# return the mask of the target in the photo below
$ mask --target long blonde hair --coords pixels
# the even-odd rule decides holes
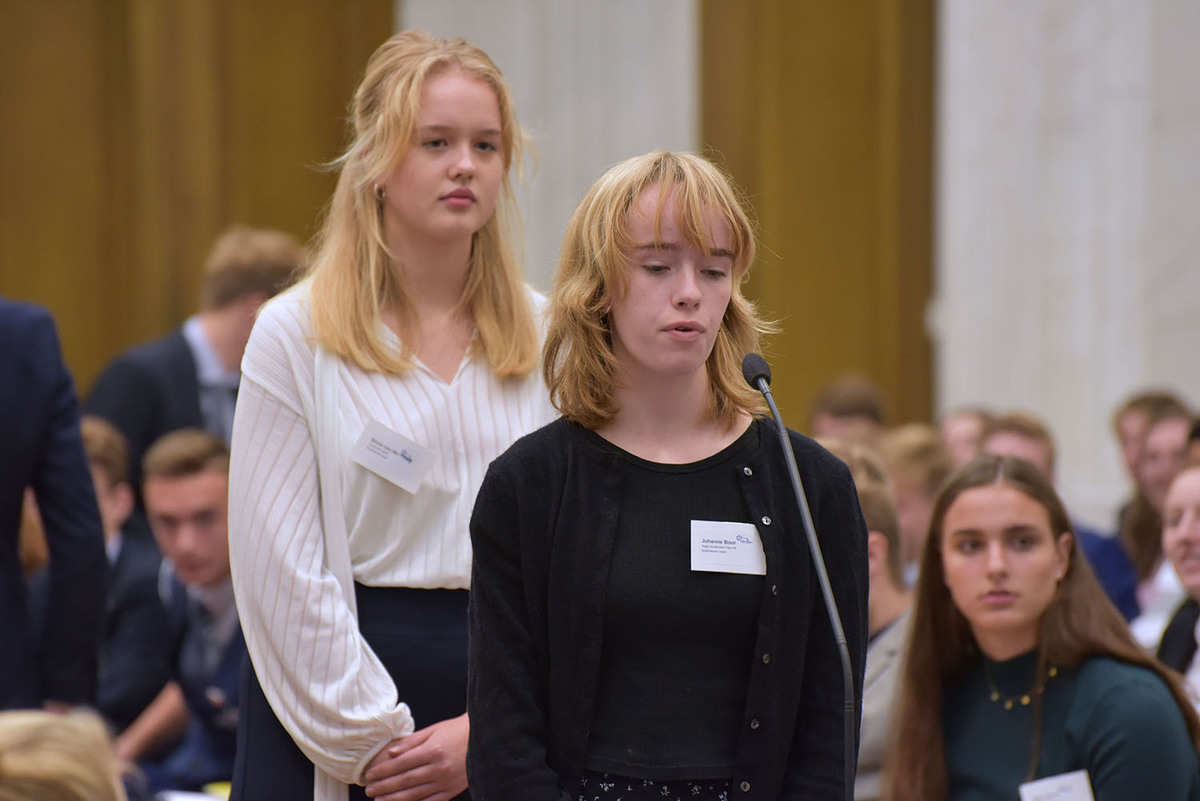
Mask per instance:
[[[590,189],[572,217],[563,240],[550,301],[548,330],[543,352],[543,374],[554,405],[566,417],[592,429],[612,419],[616,413],[613,396],[617,363],[613,348],[609,310],[615,297],[624,291],[627,263],[633,244],[628,233],[631,208],[646,190],[656,186],[659,191],[655,220],[656,230],[667,198],[674,197],[680,225],[690,242],[707,250],[706,214],[713,210],[730,228],[733,248],[732,294],[706,366],[711,390],[711,417],[719,423],[730,423],[740,411],[755,412],[763,409],[762,397],[742,379],[741,362],[746,353],[758,351],[762,336],[774,327],[760,319],[753,304],[742,294],[742,285],[755,258],[756,246],[752,225],[729,179],[712,163],[694,154],[656,151],[624,161],[610,169]]]
[[[494,63],[483,51],[463,39],[439,40],[422,31],[410,30],[391,36],[371,57],[353,103],[354,141],[334,165],[340,169],[336,190],[325,213],[309,275],[311,315],[315,340],[331,352],[368,371],[402,374],[414,366],[415,311],[401,279],[391,267],[374,189],[400,163],[412,145],[422,89],[428,79],[449,69],[459,68],[490,87],[496,95],[501,119],[501,151],[505,172],[495,213],[473,236],[470,263],[459,308],[472,314],[477,330],[471,353],[484,357],[497,376],[527,375],[537,362],[538,334],[513,243],[520,240],[520,223],[508,171],[515,165],[519,172],[526,135],[517,122],[508,86]],[[401,328],[401,349],[397,352],[381,335],[381,310],[392,309]]]

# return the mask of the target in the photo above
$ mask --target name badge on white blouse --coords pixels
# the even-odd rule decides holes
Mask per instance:
[[[757,529],[753,524],[722,521],[691,520],[691,567],[692,571],[766,575],[765,555]]]
[[[410,493],[415,493],[433,464],[436,453],[392,430],[375,420],[370,420],[351,451],[351,457],[353,461]]]
[[[1019,790],[1021,801],[1095,801],[1088,773],[1085,769],[1040,779],[1020,785]]]

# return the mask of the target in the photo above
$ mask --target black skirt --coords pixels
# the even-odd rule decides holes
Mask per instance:
[[[396,683],[400,700],[408,704],[417,729],[461,715],[466,711],[468,592],[464,590],[437,590],[368,587],[355,583],[360,631]],[[243,667],[236,760],[230,801],[305,801],[313,796],[314,768],[278,721],[262,691],[249,658]],[[349,799],[366,801],[364,788],[351,784]],[[458,799],[470,799],[465,792]]]

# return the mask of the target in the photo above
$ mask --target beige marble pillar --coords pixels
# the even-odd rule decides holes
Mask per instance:
[[[1200,406],[1200,94],[1200,4],[1190,0],[943,0],[939,9],[937,233],[935,296],[928,315],[935,344],[936,399],[940,411],[968,403],[1029,410],[1049,420],[1059,441],[1059,486],[1070,507],[1085,519],[1111,525],[1113,509],[1127,491],[1109,422],[1112,410],[1128,393],[1148,385],[1167,386]]]

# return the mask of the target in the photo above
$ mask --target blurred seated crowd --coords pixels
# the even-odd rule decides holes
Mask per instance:
[[[91,759],[104,787],[94,798],[149,798],[162,790],[199,790],[230,779],[236,749],[239,673],[245,652],[231,585],[227,536],[228,446],[242,354],[258,307],[287,284],[302,266],[302,250],[287,234],[238,227],[220,236],[207,260],[202,309],[167,337],[124,351],[101,373],[84,402],[78,433],[100,516],[107,570],[104,624],[94,639],[95,684],[71,696],[42,693],[42,706],[51,711],[88,705],[96,714],[0,711],[0,797],[39,798],[39,783]],[[896,741],[894,714],[919,580],[942,489],[981,455],[1015,458],[1031,466],[1049,488],[1056,479],[1056,441],[1047,423],[1026,411],[958,408],[935,425],[911,422],[889,428],[881,392],[866,378],[837,380],[818,395],[811,409],[809,433],[852,468],[869,534],[869,633],[856,799],[888,798],[883,771]],[[1071,520],[1073,542],[1121,619],[1145,652],[1185,679],[1193,698],[1200,697],[1200,425],[1188,404],[1168,391],[1136,393],[1114,411],[1112,424],[1132,490],[1107,529]],[[52,574],[54,512],[27,491],[21,521],[21,558],[34,639],[48,648],[61,587]],[[59,749],[61,761],[21,759],[31,776],[15,777],[11,754],[43,744]],[[34,789],[22,797],[6,785],[19,779]],[[124,765],[124,789],[111,787],[118,765]],[[29,705],[0,698],[0,708]]]
[[[1025,411],[960,408],[945,414],[936,425],[912,422],[888,428],[882,392],[863,377],[853,377],[831,383],[815,398],[810,415],[810,433],[852,468],[869,534],[869,640],[865,676],[856,800],[897,798],[885,779],[898,745],[910,737],[896,722],[899,696],[904,693],[903,666],[911,634],[913,597],[927,550],[926,539],[943,531],[933,513],[940,503],[945,514],[944,487],[988,457],[1016,459],[1034,468],[1052,489],[1056,476],[1056,442],[1047,422]],[[1168,391],[1136,392],[1114,411],[1112,424],[1132,490],[1107,529],[1090,526],[1071,516],[1073,542],[1121,621],[1122,634],[1164,670],[1183,677],[1191,706],[1200,706],[1200,658],[1197,647],[1200,618],[1200,422],[1183,399]],[[960,784],[957,793],[931,792],[930,797],[988,797]],[[1186,750],[1186,731],[1181,730],[1178,745]],[[919,779],[902,770],[903,782]],[[1003,700],[1003,694],[993,688],[992,700]]]
[[[240,677],[245,650],[231,583],[227,527],[229,445],[242,356],[259,307],[293,280],[303,266],[303,250],[293,237],[282,232],[236,226],[217,238],[205,264],[201,309],[170,334],[118,354],[96,379],[78,414],[72,396],[62,415],[47,416],[47,428],[73,421],[57,450],[79,449],[81,470],[31,474],[20,521],[20,555],[33,642],[29,664],[60,658],[94,666],[93,681],[60,684],[35,676],[20,698],[0,697],[0,709],[32,706],[31,693],[51,712],[90,705],[111,734],[113,763],[127,766],[123,791],[134,801],[166,791],[200,791],[229,781],[234,763]],[[62,485],[79,498],[94,494],[106,561],[102,627],[62,646],[55,641],[71,586],[53,572],[74,557],[60,544],[68,535],[91,534],[90,520],[61,514],[59,498],[43,488]],[[52,743],[65,735],[43,718],[14,720],[39,742]],[[0,798],[49,798],[42,790],[26,796],[7,785],[14,775],[0,768]],[[78,659],[84,644],[95,649],[92,659]],[[70,724],[81,732],[92,724],[85,720]],[[1,732],[14,713],[2,712]],[[15,321],[26,312],[13,303]]]

